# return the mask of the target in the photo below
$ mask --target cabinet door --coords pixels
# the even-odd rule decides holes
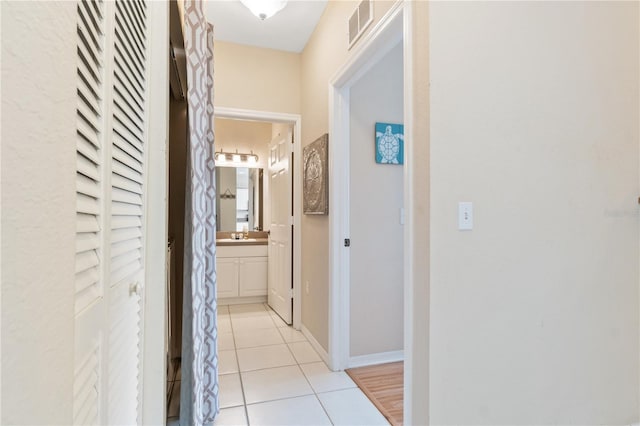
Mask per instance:
[[[239,296],[262,296],[267,294],[267,274],[268,262],[267,257],[248,257],[246,258],[240,258],[239,279]]]
[[[217,294],[218,298],[233,297],[238,297],[238,258],[217,258]]]

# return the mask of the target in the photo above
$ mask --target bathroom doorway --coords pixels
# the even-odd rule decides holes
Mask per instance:
[[[290,248],[286,250],[287,260],[292,276],[292,287],[290,292],[292,303],[289,319],[280,314],[286,322],[291,322],[294,329],[299,330],[301,325],[301,307],[300,301],[301,263],[300,252],[301,242],[301,206],[295,200],[301,200],[301,179],[300,170],[301,152],[300,137],[301,129],[300,125],[301,119],[300,115],[220,107],[215,107],[215,119],[224,119],[268,122],[273,124],[274,132],[274,141],[284,139],[288,141],[290,136],[285,136],[285,129],[291,129],[292,142],[290,148],[289,165],[290,177],[287,181],[292,197],[290,216],[292,223],[289,228],[290,234]],[[271,159],[271,152],[265,159],[265,171],[266,193],[265,197],[269,197],[269,179],[267,175],[269,168],[268,163]],[[264,224],[271,223],[272,208],[265,208]]]

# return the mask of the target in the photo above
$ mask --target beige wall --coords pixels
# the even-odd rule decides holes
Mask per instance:
[[[430,80],[429,59],[429,3],[420,1],[406,4],[411,10],[411,39],[405,54],[411,54],[411,69],[405,69],[405,102],[409,103],[413,111],[411,116],[405,115],[405,167],[412,162],[413,174],[405,180],[405,201],[407,205],[405,233],[405,248],[410,250],[405,256],[405,265],[404,272],[409,284],[405,292],[405,375],[404,380],[407,397],[404,402],[406,424],[426,425],[429,419],[429,373],[430,273],[430,169],[424,166],[430,162],[430,118],[429,91]],[[407,79],[407,73],[411,73],[412,79]]]
[[[637,2],[463,3],[433,2],[430,7],[431,134],[431,248],[430,407],[432,424],[628,424],[639,421],[639,256],[638,241],[639,75],[639,6]],[[474,202],[474,230],[463,232],[457,230],[457,202]]]
[[[376,122],[403,123],[403,47],[401,42],[367,72],[351,89],[350,121],[350,242],[350,357],[403,350],[403,299],[404,293],[403,270],[403,227],[400,222],[400,211],[403,206],[404,165],[376,164],[375,131]]]
[[[215,97],[215,106],[229,107],[274,112],[299,114],[301,110],[301,102],[300,89],[301,85],[300,64],[300,54],[255,47],[220,41],[215,41],[215,77],[214,81]]]
[[[75,234],[76,127],[75,123],[76,85],[76,5],[71,2],[2,2],[2,135],[2,305],[0,310],[2,318],[2,425],[72,424],[74,329]]]
[[[351,53],[348,49],[346,22],[357,6],[358,1],[330,1],[327,6],[316,28],[302,54],[301,68],[302,72],[302,145],[306,146],[328,131],[328,83],[341,65],[345,63]],[[302,215],[302,279],[303,289],[309,282],[309,293],[302,291],[302,322],[324,349],[328,349],[328,294],[329,276],[328,216]],[[376,1],[374,5],[374,22],[368,29],[367,34],[395,2],[389,1]],[[330,136],[329,145],[330,150],[332,142]]]
[[[272,136],[272,124],[268,122],[251,121],[215,118],[215,145],[216,151],[235,152],[236,148],[240,153],[248,153],[252,151],[259,156],[258,163],[259,167],[265,168],[267,166],[268,146]]]

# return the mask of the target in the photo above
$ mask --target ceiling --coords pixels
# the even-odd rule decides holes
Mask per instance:
[[[237,0],[206,0],[205,5],[205,14],[208,21],[214,25],[214,39],[242,44],[293,52],[301,52],[315,28],[327,4],[327,0],[290,0],[285,8],[267,20],[262,21],[251,13],[248,9]]]

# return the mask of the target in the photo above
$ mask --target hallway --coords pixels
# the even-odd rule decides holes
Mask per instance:
[[[387,421],[344,372],[331,372],[302,333],[288,326],[265,304],[219,306],[218,311],[220,398],[220,412],[213,426],[232,425],[388,425]],[[174,393],[168,411],[170,426],[178,426],[179,373],[174,384]]]

